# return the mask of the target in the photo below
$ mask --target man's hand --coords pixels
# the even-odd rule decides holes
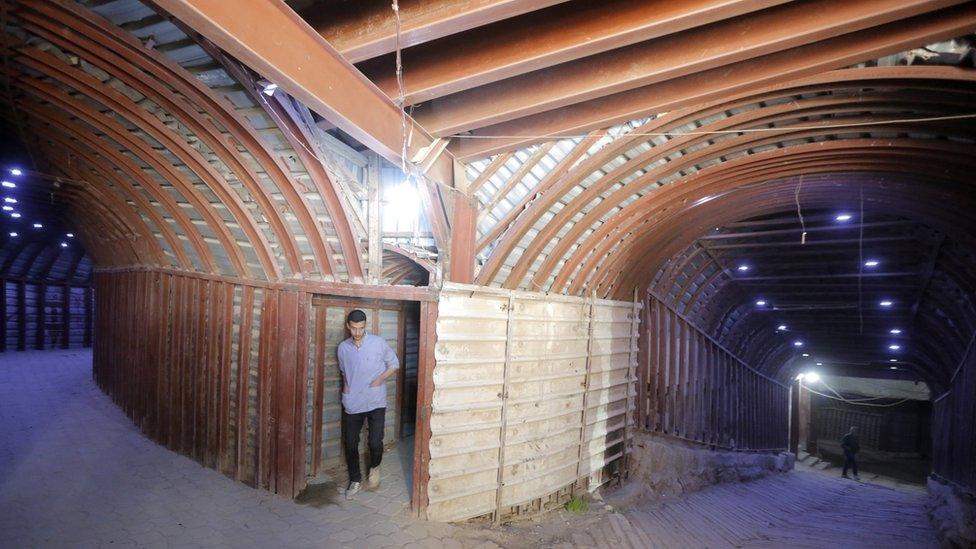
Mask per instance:
[[[370,387],[376,388],[382,386],[385,381],[385,376],[380,375],[376,378],[370,383]]]
[[[349,393],[349,389],[348,385],[344,384],[343,385],[343,390],[342,392],[347,394]]]

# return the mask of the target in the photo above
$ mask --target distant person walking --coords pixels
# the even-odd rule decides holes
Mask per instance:
[[[852,468],[853,476],[854,480],[860,481],[858,474],[858,468],[856,459],[856,455],[859,450],[859,443],[856,426],[851,426],[849,432],[842,438],[842,448],[844,452],[845,460],[842,475],[843,478],[848,478],[848,467]]]
[[[359,447],[360,435],[363,425],[368,422],[369,469],[367,486],[372,489],[378,488],[380,481],[380,465],[382,460],[385,417],[387,400],[386,379],[400,367],[397,356],[383,338],[366,332],[366,314],[358,309],[348,313],[346,326],[352,336],[341,342],[337,350],[337,357],[343,378],[342,413],[343,440],[350,481],[345,494],[348,500],[361,490],[362,475],[360,466]]]

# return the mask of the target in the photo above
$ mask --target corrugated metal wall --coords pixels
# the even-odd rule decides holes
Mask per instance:
[[[724,348],[657,298],[650,295],[646,338],[648,342],[643,377],[647,386],[642,387],[641,416],[645,428],[650,431],[726,449],[779,450],[788,448],[789,424],[789,387],[760,373]]]
[[[0,279],[0,351],[57,349],[86,347],[91,345],[92,313],[92,293],[89,287],[26,282],[22,280],[13,281]]]
[[[446,284],[439,297],[430,427],[430,450],[427,518],[448,521],[493,514],[496,518],[561,501],[575,489],[593,488],[619,469],[632,422],[637,345],[635,304]]]
[[[976,408],[972,403],[973,395],[976,395],[976,353],[971,342],[952,379],[950,389],[933,400],[933,471],[940,476],[966,489],[971,493],[976,493]]]

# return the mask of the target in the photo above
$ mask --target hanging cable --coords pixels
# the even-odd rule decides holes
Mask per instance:
[[[800,174],[795,194],[795,201],[800,224],[801,226],[801,245],[805,245],[807,233],[800,203],[800,198],[799,198],[803,182],[803,175]]]

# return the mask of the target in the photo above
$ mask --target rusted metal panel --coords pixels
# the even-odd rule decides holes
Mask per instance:
[[[537,500],[549,500],[587,478],[599,479],[603,468],[623,455],[626,429],[636,393],[631,367],[637,362],[633,304],[448,284],[443,287],[438,307],[436,358],[433,381],[427,517],[434,520],[456,520],[489,514],[501,516]]]

